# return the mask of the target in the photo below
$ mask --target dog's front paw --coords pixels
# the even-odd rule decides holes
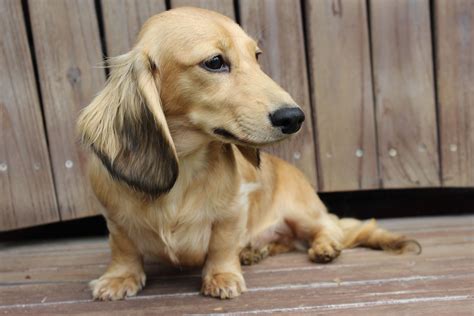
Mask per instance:
[[[339,245],[334,242],[324,241],[316,241],[313,245],[308,251],[309,258],[314,262],[321,263],[328,263],[332,261],[340,255],[341,249]]]
[[[231,273],[219,273],[211,275],[204,277],[201,292],[203,295],[210,296],[223,299],[227,299],[236,297],[247,290],[246,287],[245,282],[241,274]]]
[[[110,276],[104,275],[98,279],[94,280],[89,283],[92,293],[94,300],[101,300],[105,301],[112,300],[120,300],[126,297],[135,296],[144,286],[146,281],[146,277],[144,273],[138,274],[132,274],[124,276]]]

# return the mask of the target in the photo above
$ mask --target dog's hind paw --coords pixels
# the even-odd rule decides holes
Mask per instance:
[[[268,256],[269,256],[269,250],[267,246],[262,248],[252,248],[251,246],[247,246],[247,247],[241,250],[239,257],[240,257],[240,261],[242,265],[250,265],[255,264],[259,262]]]
[[[308,251],[309,258],[314,262],[321,263],[328,263],[332,261],[340,255],[341,250],[340,246],[339,246],[332,242],[316,242]]]

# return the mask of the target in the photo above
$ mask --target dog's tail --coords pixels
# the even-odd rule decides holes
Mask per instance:
[[[338,222],[344,233],[343,248],[365,247],[390,251],[398,253],[411,252],[421,253],[422,249],[421,245],[415,239],[409,239],[405,236],[390,232],[377,226],[376,222],[374,219],[364,222],[351,218],[341,218]]]

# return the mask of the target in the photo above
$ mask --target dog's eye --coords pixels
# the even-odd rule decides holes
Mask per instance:
[[[256,59],[258,62],[259,58],[259,56],[263,53],[259,51],[258,50],[255,54]]]
[[[227,72],[229,71],[229,67],[225,62],[222,56],[221,55],[217,55],[203,62],[202,65],[206,70],[214,72]]]

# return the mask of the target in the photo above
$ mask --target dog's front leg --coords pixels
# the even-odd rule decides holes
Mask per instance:
[[[234,218],[214,224],[206,261],[203,271],[203,282],[201,292],[205,295],[224,299],[238,297],[241,293],[246,291],[246,287],[244,279],[242,275],[239,257],[239,252],[241,248],[240,239],[245,228],[245,222],[241,219]]]
[[[97,300],[120,300],[127,296],[134,296],[145,284],[146,278],[143,267],[143,258],[138,252],[136,248],[127,236],[118,231],[111,230],[110,235],[111,261],[105,273],[98,279],[91,281],[89,285],[92,291],[93,298]]]

